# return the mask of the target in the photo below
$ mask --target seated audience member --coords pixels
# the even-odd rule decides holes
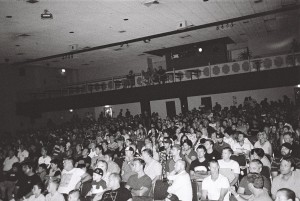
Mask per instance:
[[[128,180],[131,175],[135,174],[135,172],[133,170],[134,151],[135,150],[131,147],[127,147],[125,150],[125,160],[122,165],[122,172],[121,174],[122,178],[122,182],[127,183]]]
[[[228,147],[227,147],[223,149],[222,154],[222,159],[218,160],[219,166],[220,167],[219,171],[223,176],[227,177],[229,181],[231,186],[233,186],[237,184],[239,177],[240,172],[240,168],[239,164],[235,161],[230,159],[230,158],[233,153],[232,149]]]
[[[153,159],[153,153],[151,149],[144,149],[142,152],[142,157],[145,162],[145,165],[144,170],[145,174],[149,176],[151,179],[153,184],[155,184],[156,180],[161,179],[162,171],[162,165],[157,161]]]
[[[168,188],[167,192],[175,195],[182,201],[191,201],[192,199],[192,191],[191,180],[189,174],[186,172],[185,167],[185,161],[181,160],[178,160],[175,164],[175,170],[167,177],[169,181],[171,181],[172,184]]]
[[[18,181],[16,184],[16,191],[17,193],[15,197],[17,199],[21,199],[21,198],[25,199],[29,198],[32,194],[32,192],[33,186],[39,183],[43,183],[42,182],[40,178],[37,174],[35,174],[33,169],[33,165],[32,163],[28,161],[29,162],[24,162],[22,165],[22,169],[25,176],[22,176]]]
[[[217,133],[216,136],[216,140],[217,142],[215,143],[213,148],[221,155],[222,154],[222,150],[227,147],[231,148],[231,147],[228,143],[224,142],[224,135],[221,133]]]
[[[88,156],[92,159],[93,157],[97,156],[96,149],[96,144],[93,142],[92,141],[89,145],[90,151]]]
[[[85,164],[87,168],[89,168],[91,164],[91,158],[89,156],[89,150],[88,148],[84,148],[82,151],[82,156],[81,156],[77,159],[76,166],[76,168],[78,164]]]
[[[178,197],[174,194],[168,194],[165,200],[166,201],[180,201]]]
[[[47,165],[45,164],[39,164],[38,168],[37,173],[40,178],[43,184],[44,182],[44,185],[47,179]]]
[[[295,163],[293,158],[291,157],[285,157],[281,160],[280,167],[280,175],[279,175],[273,179],[271,190],[272,196],[274,200],[276,196],[276,192],[281,188],[287,188],[293,190],[296,194],[296,196],[299,200],[300,196],[300,173],[299,171],[295,171]]]
[[[231,148],[232,148],[235,142],[235,141],[232,137],[232,132],[231,128],[227,127],[224,129],[224,136],[223,141],[228,144],[229,144]]]
[[[80,198],[80,191],[77,189],[73,189],[75,190],[71,190],[68,194],[68,199],[65,200],[69,201],[81,201]]]
[[[276,192],[275,201],[296,201],[296,197],[295,192],[289,189],[285,188],[282,188],[280,189]],[[297,199],[298,201],[300,200],[298,199]]]
[[[271,163],[268,158],[265,154],[263,149],[261,148],[255,148],[251,150],[250,154],[250,158],[251,160],[256,159],[258,159],[264,164],[262,165],[268,167],[269,171],[271,170]]]
[[[12,198],[13,200],[13,194],[15,187],[17,181],[21,179],[21,167],[20,163],[14,163],[11,170],[7,172],[7,173],[4,178],[4,181],[0,182],[1,198],[1,200],[4,200],[6,198],[10,201]]]
[[[244,176],[239,184],[239,186],[237,192],[242,197],[246,199],[250,199],[249,198],[252,194],[252,193],[249,188],[247,177],[248,176]],[[261,173],[263,164],[262,164],[260,160],[256,159],[253,159],[249,164],[249,173],[256,173],[260,174]],[[271,191],[271,183],[270,179],[262,175],[264,183],[263,187],[270,193]]]
[[[249,140],[244,137],[244,133],[240,132],[238,134],[237,142],[234,143],[232,147],[233,150],[235,154],[244,154],[248,159],[250,151],[253,149],[253,146]]]
[[[214,143],[213,140],[209,139],[206,139],[204,145],[206,149],[206,153],[205,157],[209,163],[212,160],[217,160],[221,159],[221,155],[212,147],[214,147]]]
[[[197,153],[193,150],[195,149],[192,149],[193,146],[192,141],[191,141],[187,139],[183,142],[181,153],[181,156],[186,163],[187,165],[186,164],[186,169],[189,173],[190,166],[192,161],[196,159],[197,157]]]
[[[38,183],[34,185],[33,184],[32,192],[33,196],[32,194],[29,198],[23,200],[26,201],[45,201],[45,196],[43,194],[44,188],[44,184],[42,183]]]
[[[166,173],[167,175],[175,169],[175,164],[178,160],[182,160],[181,155],[180,157],[181,147],[179,145],[175,144],[171,149],[171,158],[169,159],[168,160],[166,164]]]
[[[61,162],[57,159],[53,159],[52,161],[51,159],[49,174],[48,173],[49,179],[54,180],[59,180],[61,176],[61,171],[59,167],[59,166]]]
[[[242,198],[235,190],[233,186],[230,190],[233,195],[237,200],[238,201],[254,200],[257,201],[272,201],[272,199],[269,195],[268,192],[263,189],[264,185],[264,181],[262,175],[261,175],[257,173],[250,173],[246,176],[247,178],[248,185],[249,187],[250,192],[251,190],[252,196],[248,199],[246,199]]]
[[[105,161],[107,162],[108,166],[108,172],[111,173],[115,173],[119,174],[120,172],[120,168],[117,163],[116,164],[113,160],[113,155],[115,155],[111,152],[112,153],[106,153],[105,156]]]
[[[95,154],[96,154],[93,158],[92,156],[91,163],[91,167],[94,168],[95,168],[96,165],[99,160],[105,160],[103,153],[103,149],[101,145],[97,145],[95,148]]]
[[[127,189],[120,186],[121,180],[120,176],[118,174],[114,173],[112,173],[109,177],[109,179],[107,185],[107,186],[109,190],[105,191],[102,195],[101,193],[96,195],[93,200],[94,201],[99,201],[97,200],[106,201],[132,201],[132,196],[131,192]]]
[[[298,143],[294,141],[294,134],[290,132],[285,132],[283,135],[283,139],[285,143],[287,143],[291,144],[291,151],[292,149],[291,155],[295,158],[300,158],[300,150],[299,145]]]
[[[85,173],[85,171],[79,168],[74,168],[74,161],[71,159],[65,159],[63,163],[64,168],[61,174],[61,181],[58,190],[59,193],[63,194],[65,198],[66,198],[70,191],[75,190],[76,188],[80,183],[84,181],[82,177]]]
[[[267,134],[264,132],[259,132],[257,135],[257,139],[259,139],[255,142],[254,147],[255,148],[259,148],[263,149],[264,153],[270,158],[273,154],[273,151],[271,143],[269,142],[267,138]]]
[[[20,144],[17,156],[19,160],[20,164],[21,163],[27,159],[28,159],[29,155],[29,153],[25,148],[23,144]]]
[[[45,200],[48,201],[65,201],[64,196],[57,191],[59,185],[58,181],[54,180],[51,180],[48,185],[47,189],[48,193],[46,196]]]
[[[13,165],[13,164],[19,162],[19,160],[15,155],[14,151],[13,150],[9,150],[8,153],[8,157],[6,157],[3,163],[3,172],[7,172],[11,170]]]
[[[166,177],[166,165],[169,158],[170,160],[171,156],[171,148],[172,142],[170,138],[164,138],[163,141],[163,146],[160,148],[159,153],[159,161],[162,166],[162,174],[165,179]]]
[[[212,200],[229,201],[229,195],[228,190],[230,186],[228,179],[219,173],[219,168],[220,168],[218,163],[216,160],[212,160],[209,162],[209,166],[211,174],[211,175],[205,178],[202,183],[202,191],[201,200]]]
[[[152,181],[150,177],[144,172],[145,161],[143,159],[137,158],[133,160],[133,170],[137,173],[131,176],[130,176],[126,185],[126,188],[130,190],[132,194],[133,198],[133,200],[148,200],[146,199],[152,200],[151,196],[150,198],[152,187]]]
[[[280,175],[280,164],[283,158],[286,157],[291,157],[292,149],[292,148],[291,144],[287,143],[283,143],[281,146],[281,156],[277,158],[274,159],[271,164],[271,172],[272,178],[276,177],[279,173]],[[298,158],[294,158],[294,160],[296,167],[294,168],[299,169],[300,169],[300,160]]]
[[[105,182],[108,183],[109,175],[112,173],[108,172],[108,165],[106,161],[104,160],[99,160],[96,165],[96,168],[98,168],[102,169],[103,173],[103,177],[102,177]]]
[[[192,161],[190,168],[190,174],[192,179],[196,179],[200,177],[202,176],[200,175],[207,175],[209,170],[208,167],[209,166],[208,162],[205,157],[206,151],[206,150],[205,146],[201,145],[200,144],[197,148],[197,156],[198,156],[196,160]]]
[[[91,195],[93,199],[96,195],[96,194],[103,193],[107,187],[106,183],[102,178],[103,174],[103,170],[99,168],[96,168],[93,173],[93,180],[91,184],[92,186],[90,193],[87,195]]]
[[[47,168],[49,168],[51,163],[51,157],[47,155],[47,149],[44,147],[42,147],[41,150],[41,155],[38,160],[38,164],[40,165],[41,164],[46,164],[47,166]]]

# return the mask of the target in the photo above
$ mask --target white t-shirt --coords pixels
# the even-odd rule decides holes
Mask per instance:
[[[58,190],[58,192],[64,194],[68,194],[70,191],[75,189],[77,183],[81,180],[81,176],[85,173],[82,169],[77,168],[73,168],[73,169],[69,171],[63,170],[61,174],[61,181]]]
[[[9,171],[12,167],[13,164],[20,161],[19,160],[16,156],[11,157],[13,158],[6,157],[6,158],[3,164],[3,171]]]
[[[182,172],[176,175],[168,176],[168,179],[173,181],[172,185],[168,187],[168,193],[170,193],[174,194],[182,201],[191,201],[192,199],[192,189],[191,182],[189,174],[185,171]]]
[[[57,191],[53,194],[55,195],[51,195],[51,193],[49,193],[47,194],[45,199],[47,200],[45,201],[65,201],[64,196],[58,192]]]
[[[234,180],[235,176],[234,174],[240,174],[240,167],[239,165],[236,161],[232,160],[228,161],[230,162],[226,162],[222,159],[220,160],[218,160],[219,166],[220,166],[219,173],[228,178],[229,182],[232,182]]]
[[[227,189],[230,187],[230,184],[227,178],[224,176],[220,174],[217,180],[215,181],[212,180],[210,175],[203,180],[202,186],[202,190],[206,190],[208,193],[208,199],[211,200],[218,200],[220,196],[221,190],[222,188]],[[225,196],[223,201],[229,201],[229,192],[227,192],[226,196]]]
[[[160,176],[162,173],[162,165],[157,161],[153,159],[149,164],[146,164],[144,170],[145,174],[147,174],[151,179],[152,181],[156,176]]]
[[[45,165],[46,163],[47,167],[49,167],[51,162],[51,157],[50,156],[46,156],[45,159],[42,155],[41,157],[39,157],[38,163],[39,165],[44,163]]]
[[[17,156],[19,158],[20,162],[23,162],[25,158],[27,158],[29,156],[29,152],[27,150],[23,150],[21,153],[20,149]]]

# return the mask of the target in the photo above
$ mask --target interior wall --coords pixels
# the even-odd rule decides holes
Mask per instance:
[[[158,113],[161,118],[166,118],[167,114],[166,106],[166,102],[171,101],[175,101],[175,105],[176,113],[177,115],[181,113],[181,105],[179,97],[174,99],[170,99],[160,100],[150,101],[151,110],[152,114],[154,112]]]
[[[236,103],[237,106],[243,103],[245,98],[250,96],[255,99],[258,103],[264,99],[264,98],[268,98],[269,101],[274,100],[272,101],[276,101],[280,99],[282,100],[284,95],[288,96],[294,103],[295,101],[294,86],[290,86],[288,87],[273,88],[265,89],[253,90],[245,91],[233,92],[229,93],[215,94],[200,96],[198,96],[188,97],[188,102],[189,110],[192,110],[194,108],[198,108],[201,104],[201,98],[204,97],[211,97],[212,99],[212,105],[214,106],[217,101],[222,107],[228,107],[232,106]]]
[[[114,118],[115,117],[118,115],[121,109],[123,110],[123,116],[125,116],[126,109],[130,109],[129,110],[131,114],[132,115],[136,115],[141,114],[141,107],[139,102],[134,103],[123,104],[115,105],[110,105],[112,108]],[[94,109],[95,117],[97,120],[101,112],[104,112],[104,106],[99,106],[101,107],[95,107]]]

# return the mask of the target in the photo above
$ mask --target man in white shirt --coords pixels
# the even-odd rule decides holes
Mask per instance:
[[[9,150],[8,155],[4,161],[3,166],[3,171],[6,172],[12,169],[12,165],[17,162],[19,162],[19,160],[15,155],[13,150]]]
[[[26,149],[25,151],[24,145],[20,144],[17,156],[19,159],[20,164],[22,162],[29,157],[29,153]]]
[[[49,184],[48,183],[47,191],[49,192],[46,196],[46,201],[65,201],[64,196],[57,191],[57,189],[59,185],[59,183],[57,181],[51,180]]]
[[[85,171],[79,168],[74,168],[74,161],[71,159],[67,159],[63,161],[64,168],[61,174],[61,180],[60,184],[58,188],[58,192],[64,194],[65,197],[69,192],[73,190],[77,187],[79,183],[83,181],[82,176],[84,175]]]
[[[142,157],[146,164],[144,170],[145,174],[146,174],[151,178],[152,182],[152,184],[155,184],[156,180],[160,179],[160,178],[162,174],[162,166],[159,162],[154,159],[153,158],[153,153],[151,149],[144,149],[142,152]]]
[[[249,154],[252,149],[253,149],[253,145],[251,143],[248,139],[244,137],[244,133],[240,132],[239,134],[238,132],[238,141],[233,144],[232,149],[235,154],[243,154],[247,157],[245,158],[249,158]]]
[[[47,151],[45,147],[42,147],[41,150],[41,155],[43,156],[39,157],[38,162],[39,165],[44,163],[45,164],[47,165],[47,168],[49,168],[51,163],[51,157],[47,155]]]
[[[219,173],[219,169],[220,167],[217,161],[216,160],[212,160],[209,164],[211,175],[207,177],[203,180],[202,187],[202,196],[201,200],[212,200],[229,201],[229,195],[228,190],[230,186],[230,184],[227,178]]]
[[[240,172],[240,168],[239,164],[235,161],[230,159],[230,158],[233,153],[232,149],[228,147],[227,147],[223,149],[222,154],[222,159],[218,161],[220,168],[220,174],[228,178],[229,181],[231,186],[233,186],[238,183],[237,182],[239,177]]]
[[[168,187],[168,193],[170,193],[174,194],[182,201],[191,201],[192,199],[192,189],[190,177],[188,173],[186,172],[185,167],[186,163],[182,160],[178,160],[175,164],[175,170],[167,177],[169,181],[173,181],[171,186]]]

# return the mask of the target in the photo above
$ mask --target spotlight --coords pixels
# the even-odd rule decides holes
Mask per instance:
[[[204,50],[202,48],[198,48],[198,51],[201,52]]]
[[[70,111],[72,114],[73,110],[74,109],[69,109],[69,113]]]
[[[65,73],[66,71],[66,69],[61,69],[61,73]]]

